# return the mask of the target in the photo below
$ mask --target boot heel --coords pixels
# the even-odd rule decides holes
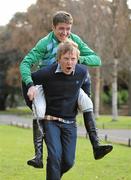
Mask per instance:
[[[93,149],[95,161],[96,160],[102,159],[102,158],[113,150],[113,146],[111,145],[101,145],[97,147],[98,148]]]
[[[27,164],[30,166],[32,166],[36,168],[43,168],[43,162],[42,161],[35,158],[32,159],[27,161]]]

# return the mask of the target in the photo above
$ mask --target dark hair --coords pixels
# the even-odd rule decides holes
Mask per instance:
[[[67,11],[60,11],[56,12],[53,16],[53,22],[52,22],[55,27],[58,23],[62,23],[73,24],[73,18],[71,14],[66,12]]]

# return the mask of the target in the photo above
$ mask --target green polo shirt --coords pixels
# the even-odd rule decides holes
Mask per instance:
[[[20,64],[20,71],[22,79],[26,84],[32,83],[33,82],[31,76],[31,69],[32,65],[37,64],[35,63],[39,64],[39,68],[44,67],[42,66],[47,66],[55,62],[56,60],[56,55],[58,47],[59,42],[60,43],[55,36],[53,31],[46,36],[40,40],[38,42],[35,46],[25,57]],[[80,54],[79,63],[84,64],[88,66],[100,66],[101,64],[101,60],[99,56],[91,49],[89,48],[87,44],[82,41],[80,37],[75,34],[71,33],[69,37],[69,39],[71,39],[76,43],[78,44],[78,47],[80,51]]]

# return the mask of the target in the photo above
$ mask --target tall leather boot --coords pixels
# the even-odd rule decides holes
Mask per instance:
[[[91,142],[93,149],[94,158],[97,160],[102,158],[107,154],[112,151],[113,147],[113,146],[108,144],[106,145],[100,145],[99,139],[98,136],[96,127],[95,122],[95,120],[93,112],[86,112],[84,113],[83,114],[85,127],[89,136],[89,138]]]
[[[39,120],[39,126],[36,119],[34,119],[33,122],[33,138],[35,153],[35,157],[32,159],[27,161],[27,164],[36,168],[43,168],[43,120]],[[40,125],[40,129],[39,127]]]

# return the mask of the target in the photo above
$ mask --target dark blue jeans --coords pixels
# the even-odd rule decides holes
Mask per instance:
[[[60,180],[62,175],[66,172],[73,166],[75,158],[76,143],[77,135],[77,131],[76,124],[75,122],[71,124],[66,124],[61,122],[55,121],[50,121],[46,120],[44,121],[45,135],[45,141],[47,148],[48,152],[47,163],[47,175],[46,180]]]

